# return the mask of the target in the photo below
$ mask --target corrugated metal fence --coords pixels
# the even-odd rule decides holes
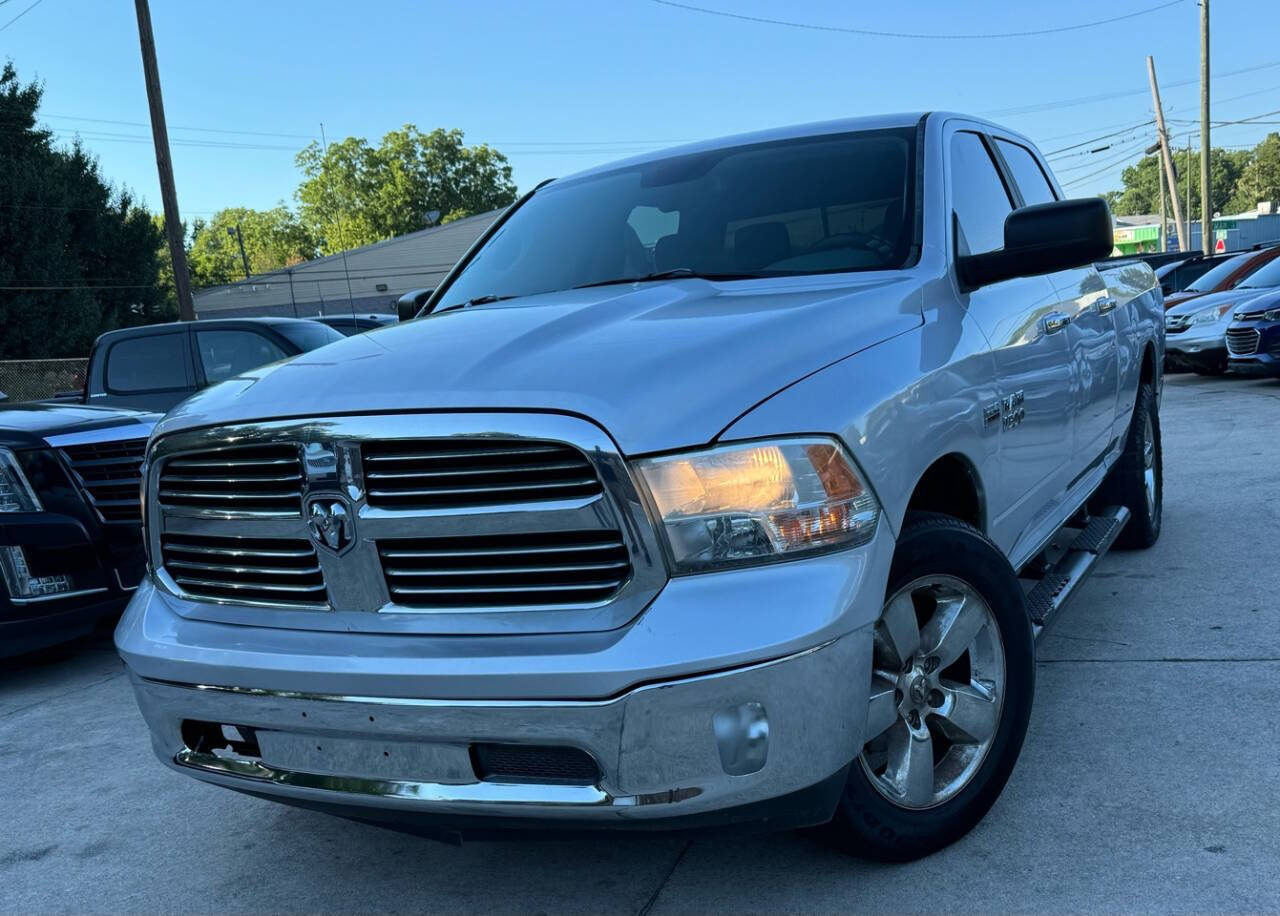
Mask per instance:
[[[86,358],[67,359],[55,359],[0,361],[0,391],[7,395],[10,401],[27,401],[48,398],[59,393],[82,390],[88,363]]]

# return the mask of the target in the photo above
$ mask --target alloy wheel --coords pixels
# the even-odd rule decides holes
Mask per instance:
[[[875,632],[872,688],[867,716],[866,743],[859,759],[865,773],[875,790],[896,806],[912,809],[925,809],[945,803],[969,784],[987,756],[997,732],[1003,706],[1006,672],[1003,642],[992,609],[971,585],[952,576],[935,575],[914,580],[889,598]]]

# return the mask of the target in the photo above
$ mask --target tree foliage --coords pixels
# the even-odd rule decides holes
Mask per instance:
[[[316,244],[293,213],[282,203],[268,211],[241,207],[231,207],[218,211],[208,220],[197,220],[192,223],[188,260],[192,283],[196,288],[244,280],[244,264],[235,232],[238,226],[251,274],[258,274],[299,263],[316,255]]]
[[[297,162],[305,177],[296,193],[301,222],[313,236],[321,253],[327,254],[422,229],[429,211],[440,211],[442,222],[506,206],[515,200],[516,190],[506,156],[487,145],[465,146],[462,131],[437,129],[424,134],[411,124],[387,134],[376,148],[362,138],[349,137],[324,149],[315,141],[298,154]]]
[[[1110,192],[1107,197],[1116,215],[1147,214],[1160,212],[1160,158],[1156,155],[1148,155],[1122,172],[1123,190]],[[1210,186],[1211,202],[1214,212],[1227,212],[1229,203],[1233,200],[1240,177],[1249,161],[1249,151],[1229,151],[1214,147],[1210,156]],[[1174,151],[1174,159],[1177,166],[1177,184],[1179,199],[1185,208],[1188,179],[1191,185],[1191,219],[1199,219],[1201,210],[1200,165],[1198,153],[1192,156],[1190,170],[1186,166],[1185,157]]]
[[[1228,150],[1213,148],[1210,154],[1210,193],[1213,212],[1224,215],[1252,211],[1262,201],[1280,201],[1280,134],[1272,133],[1251,150]],[[1122,188],[1103,194],[1117,215],[1159,213],[1159,156],[1149,155],[1122,171]],[[1191,219],[1198,220],[1201,216],[1199,152],[1193,153],[1188,169],[1185,155],[1174,149],[1174,159],[1178,172],[1177,184],[1179,199],[1185,206],[1188,179],[1191,185]]]
[[[38,129],[35,122],[44,89],[36,82],[22,84],[12,64],[6,63],[0,74],[0,158],[0,327],[0,359],[85,356],[97,335],[112,328],[168,318],[164,297],[157,286],[159,233],[149,213],[135,206],[129,192],[112,188],[101,175],[97,161],[77,142],[68,149],[55,147],[50,131]]]

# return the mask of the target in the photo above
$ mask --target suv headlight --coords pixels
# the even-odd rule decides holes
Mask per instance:
[[[1189,324],[1193,326],[1215,324],[1226,313],[1234,307],[1234,303],[1221,306],[1213,306],[1195,312],[1191,317]]]
[[[872,540],[881,508],[842,445],[834,439],[813,437],[733,444],[704,451],[639,460],[634,466],[663,524],[671,555],[678,572],[696,572],[729,566],[777,561],[823,550],[857,546]]]
[[[1267,321],[1275,321],[1280,320],[1280,308],[1270,309],[1263,313],[1262,318]]]
[[[29,512],[43,511],[43,507],[21,468],[13,451],[7,448],[0,447],[0,513]]]

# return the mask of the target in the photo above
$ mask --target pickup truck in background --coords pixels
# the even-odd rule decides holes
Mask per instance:
[[[150,570],[115,632],[157,755],[171,768],[217,785],[365,821],[446,834],[592,827],[654,829],[765,820],[775,828],[827,822],[856,853],[897,861],[925,855],[963,836],[994,804],[1018,759],[1035,695],[1035,643],[1107,548],[1153,545],[1163,520],[1159,408],[1165,339],[1161,290],[1147,263],[1110,260],[1113,223],[1102,199],[1066,200],[1043,157],[1024,136],[970,116],[936,112],[802,125],[660,151],[543,184],[510,207],[426,299],[423,317],[246,374],[196,395],[160,421],[150,444],[144,483]]]
[[[96,340],[90,356],[84,391],[80,399],[85,403],[163,412],[202,388],[260,366],[300,354],[344,338],[341,332],[314,320],[267,317],[217,319],[138,326],[106,332]]]

